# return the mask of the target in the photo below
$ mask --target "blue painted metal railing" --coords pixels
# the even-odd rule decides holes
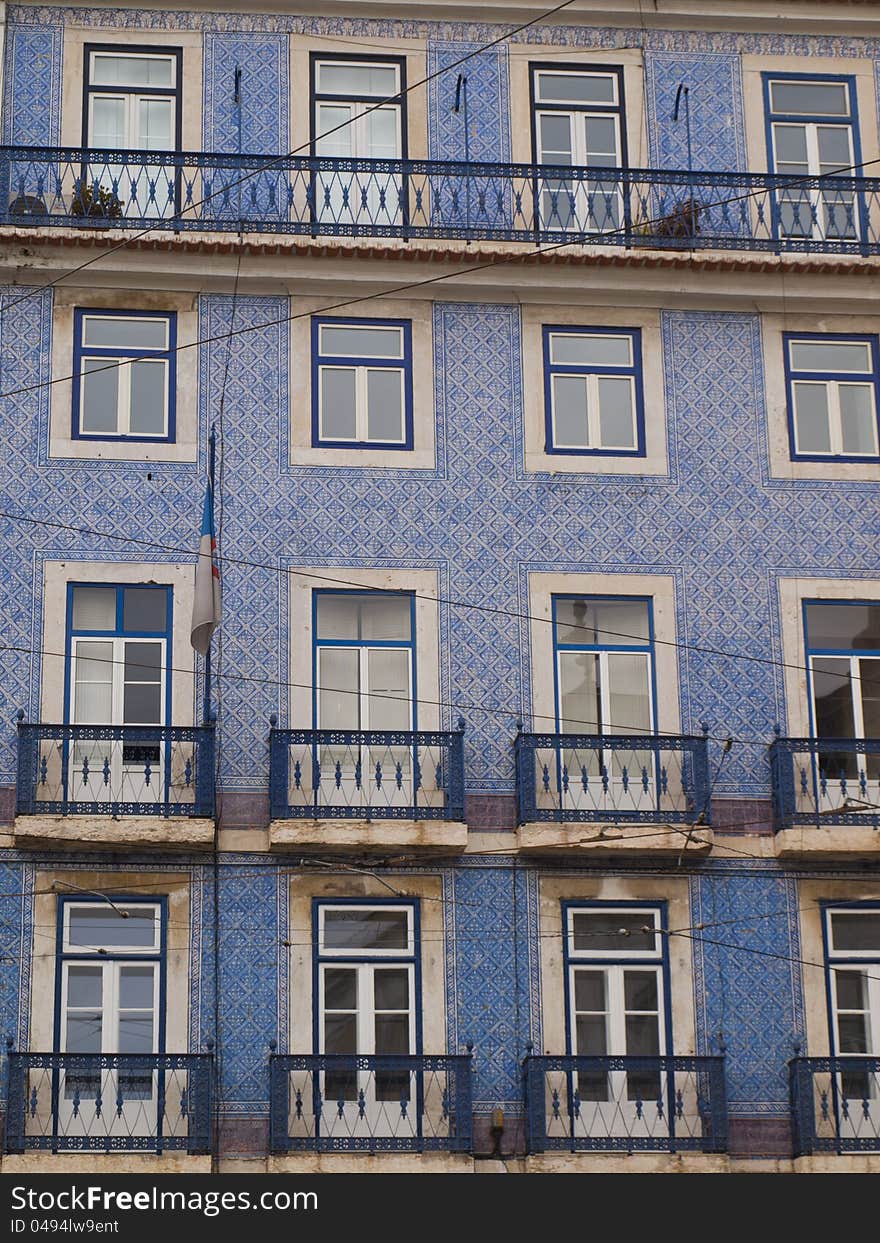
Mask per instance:
[[[464,821],[464,774],[463,741],[464,721],[456,731],[359,731],[270,729],[270,810],[272,819],[435,819]]]
[[[212,1135],[214,1058],[212,1054],[86,1054],[10,1052],[8,1060],[8,1076],[5,1151],[11,1153],[33,1150],[70,1151],[161,1151],[211,1152]]]
[[[74,148],[0,147],[0,223],[128,229],[157,225],[180,230],[225,230],[325,236],[584,242],[617,246],[880,254],[880,178],[842,176],[810,177],[760,173],[635,169],[601,169],[551,165],[253,155],[192,152],[155,152]]]
[[[17,815],[115,815],[213,817],[215,726],[121,726],[30,724],[18,721]]]
[[[469,1152],[472,1147],[472,1055],[433,1056],[289,1055],[270,1055],[270,1147],[273,1152],[302,1151],[446,1151]]]
[[[710,816],[710,791],[707,738],[693,736],[537,734],[518,734],[514,743],[519,823],[542,821],[567,822],[609,821],[647,823],[708,824]]]
[[[726,1152],[728,1143],[727,1105],[723,1057],[659,1056],[654,1057],[602,1056],[528,1056],[523,1064],[528,1153],[552,1150],[633,1152],[638,1151],[681,1151]]]
[[[880,1057],[852,1056],[795,1058],[789,1063],[791,1100],[795,1156],[824,1152],[880,1152]]]
[[[825,738],[821,739],[787,738],[778,736],[770,746],[770,757],[775,826],[779,829],[799,825],[818,827],[850,825],[880,828],[880,739]]]

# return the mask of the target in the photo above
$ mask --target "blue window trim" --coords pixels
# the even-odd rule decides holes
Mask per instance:
[[[874,388],[874,413],[880,448],[880,353],[877,334],[813,333],[784,332],[782,336],[785,374],[787,414],[790,454],[793,461],[870,463],[880,461],[880,453],[859,455],[802,453],[797,451],[796,445],[794,411],[793,382],[801,380],[855,382],[871,382]],[[790,357],[790,344],[798,341],[814,341],[826,343],[838,343],[855,342],[868,344],[871,355],[871,369],[865,373],[841,372],[798,371],[792,368]]]
[[[164,638],[166,643],[165,680],[165,725],[170,724],[171,716],[172,667],[171,650],[173,631],[173,590],[172,586],[149,583],[131,583],[119,584],[76,580],[67,583],[65,630],[64,724],[70,723],[70,711],[72,656],[72,640],[77,637],[116,638],[136,639],[141,638]],[[116,617],[114,629],[103,631],[92,628],[82,630],[73,628],[73,591],[79,587],[105,588],[116,591]],[[166,625],[163,631],[133,631],[123,629],[123,611],[124,591],[131,588],[166,592]]]
[[[313,972],[312,984],[313,1014],[313,1050],[316,1057],[320,1052],[319,973],[322,963],[347,964],[371,963],[379,965],[412,964],[414,968],[414,996],[411,1002],[415,1008],[414,1020],[415,1040],[414,1056],[421,1055],[423,1047],[421,953],[420,902],[418,898],[346,898],[325,897],[312,899],[312,920]],[[411,954],[403,953],[399,955],[343,954],[321,955],[319,914],[321,907],[337,907],[341,906],[360,906],[365,908],[394,907],[409,908],[412,913],[413,949]]]
[[[130,444],[174,443],[176,436],[176,376],[177,312],[95,309],[82,307],[74,310],[73,370],[72,387],[72,439],[90,442],[114,442]],[[81,400],[81,361],[84,355],[90,358],[106,358],[109,364],[118,359],[167,359],[167,434],[163,436],[149,436],[126,434],[97,434],[80,431]],[[168,324],[168,348],[164,350],[108,347],[84,347],[82,343],[84,317],[102,317],[118,319],[162,319]]]
[[[118,906],[146,905],[159,907],[160,925],[159,951],[142,953],[106,952],[65,952],[63,948],[64,918],[66,908],[70,905],[85,905],[106,906],[106,899],[85,895],[59,895],[57,913],[55,989],[53,1033],[53,1049],[60,1053],[61,1027],[62,964],[67,961],[93,960],[100,963],[110,961],[159,962],[159,1008],[156,1052],[164,1054],[166,1035],[167,960],[167,925],[168,899],[166,895],[145,896],[141,895],[114,895],[114,903]]]
[[[845,954],[832,954],[830,948],[830,916],[838,911],[880,911],[880,900],[854,900],[850,902],[838,900],[824,899],[819,902],[821,918],[823,950],[825,966],[825,978],[829,1047],[829,1055],[835,1058],[838,1054],[836,1044],[834,1014],[834,995],[832,985],[832,970],[838,966],[846,966],[880,964],[880,950],[873,959],[869,956],[857,957],[849,957]]]
[[[826,123],[849,127],[852,131],[853,171],[848,175],[855,176],[863,175],[865,171],[861,167],[861,148],[856,81],[855,75],[766,71],[761,73],[765,124],[765,137],[768,171],[776,173],[772,128],[773,124],[778,122],[800,124]],[[848,117],[825,114],[793,114],[773,112],[771,108],[770,84],[775,81],[794,81],[822,83],[846,83],[850,110]],[[863,195],[858,195],[859,203],[857,236],[849,240],[855,242],[866,236],[867,222],[866,207]],[[774,207],[773,214],[774,236],[780,236],[778,207]],[[797,233],[785,236],[798,237]]]
[[[668,928],[668,902],[664,900],[653,901],[605,900],[575,900],[563,899],[561,903],[562,918],[566,1045],[566,1056],[574,1055],[571,1036],[572,1003],[570,985],[570,967],[575,966],[611,966],[618,965],[660,967],[663,981],[663,1002],[662,1019],[664,1026],[666,1056],[673,1055],[672,1011],[670,969],[668,949],[668,936],[658,932],[660,947],[657,957],[627,955],[623,953],[609,953],[596,957],[585,954],[571,954],[569,942],[569,916],[572,912],[614,909],[626,911],[653,910],[659,912],[658,929]],[[609,1056],[623,1055],[621,1051],[611,1050]]]
[[[312,703],[314,728],[318,728],[318,649],[326,647],[383,647],[393,649],[408,649],[410,653],[411,683],[411,718],[413,731],[418,730],[417,717],[416,615],[414,592],[402,591],[390,591],[316,589],[312,593]],[[408,598],[410,605],[410,640],[318,639],[318,598],[328,595],[352,597],[383,597]]]
[[[804,638],[806,664],[808,676],[807,682],[810,734],[812,738],[816,738],[815,703],[811,657],[818,656],[837,656],[846,658],[854,656],[880,657],[880,649],[830,648],[811,645],[807,621],[807,607],[816,605],[841,607],[866,606],[880,606],[880,600],[862,599],[851,600],[823,598],[806,598],[801,601],[802,623]]]
[[[538,142],[536,120],[536,110],[594,113],[617,113],[619,117],[620,168],[628,167],[628,151],[626,125],[626,111],[624,69],[622,65],[529,61],[529,72],[530,122],[533,162],[538,163]],[[536,77],[538,72],[547,70],[584,75],[611,75],[617,78],[617,104],[541,103],[537,102]]]
[[[609,328],[597,326],[542,325],[542,342],[544,369],[545,453],[553,455],[588,457],[644,457],[646,453],[641,328]],[[617,448],[582,448],[558,447],[553,444],[552,397],[552,376],[557,372],[566,374],[619,376],[630,377],[634,379],[636,445],[633,449]],[[581,366],[573,364],[551,364],[550,337],[556,334],[574,336],[618,336],[631,338],[633,366]]]
[[[551,609],[553,640],[554,707],[556,732],[560,733],[560,692],[558,672],[558,653],[563,651],[608,652],[647,652],[650,656],[652,715],[655,733],[657,726],[657,702],[655,660],[655,638],[653,612],[653,598],[649,596],[634,595],[630,596],[575,593],[555,593],[551,597]],[[558,638],[557,612],[558,602],[567,600],[579,600],[606,603],[624,601],[628,603],[640,602],[647,604],[649,641],[629,644],[589,644],[559,643]],[[597,722],[592,732],[599,733]],[[585,728],[582,733],[589,735],[591,731]]]
[[[413,450],[412,326],[410,320],[314,316],[311,325],[311,371],[312,447],[339,449],[374,449],[396,451]],[[385,368],[403,372],[403,440],[398,442],[322,439],[320,428],[320,392],[319,377],[320,367],[325,366]],[[320,328],[327,325],[340,326],[392,328],[402,329],[402,359],[382,357],[325,355],[320,354]]]

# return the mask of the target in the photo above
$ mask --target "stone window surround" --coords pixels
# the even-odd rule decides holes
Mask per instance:
[[[312,445],[312,315],[324,317],[325,298],[292,298],[290,304],[290,341],[291,359],[290,400],[290,464],[297,466],[396,469],[435,469],[434,361],[433,352],[433,303],[428,300],[381,300],[327,311],[325,316],[379,321],[408,320],[412,327],[412,449],[388,448],[337,448],[327,445],[317,447]]]
[[[531,724],[533,732],[555,731],[555,689],[551,597],[560,594],[594,596],[639,596],[651,598],[654,630],[654,676],[658,718],[655,727],[659,733],[679,734],[681,730],[679,681],[676,639],[674,580],[670,576],[651,574],[618,574],[563,572],[530,572],[529,579],[530,650],[533,718]]]
[[[439,605],[435,603],[439,590],[439,578],[436,571],[409,569],[370,569],[334,566],[326,567],[288,567],[290,595],[290,721],[279,723],[292,728],[313,728],[313,620],[312,597],[315,590],[344,590],[375,589],[396,592],[415,592],[415,651],[418,730],[432,730],[440,727]]]
[[[93,289],[65,285],[53,291],[51,347],[51,375],[53,382],[50,395],[49,458],[81,459],[87,461],[132,461],[180,463],[196,462],[198,449],[198,391],[199,335],[198,295],[161,290]],[[72,386],[74,331],[74,312],[78,309],[111,310],[136,313],[140,311],[177,312],[177,349],[173,357],[176,413],[175,440],[170,442],[146,442],[133,438],[126,440],[103,440],[97,436],[74,439],[72,435]]]
[[[880,462],[841,461],[831,456],[822,461],[792,460],[790,443],[788,400],[786,385],[783,334],[819,333],[837,336],[880,334],[880,316],[828,315],[819,311],[817,315],[764,313],[761,318],[764,365],[767,430],[770,475],[772,479],[825,481],[833,479],[848,482],[880,482]]]
[[[597,306],[557,306],[528,304],[521,307],[523,383],[523,437],[525,470],[562,474],[664,476],[668,474],[664,370],[662,349],[661,318],[659,310]],[[631,453],[567,455],[546,453],[545,386],[543,351],[543,327],[548,324],[572,328],[585,327],[597,332],[601,327],[641,329],[641,358],[644,411],[645,454],[641,457]]]

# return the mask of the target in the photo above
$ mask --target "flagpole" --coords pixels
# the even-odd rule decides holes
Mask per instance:
[[[210,642],[205,656],[204,669],[204,695],[203,718],[205,725],[211,722],[211,679],[212,673],[211,646]],[[213,506],[214,485],[215,481],[216,449],[216,434],[215,425],[212,424],[208,445],[209,449],[208,460],[208,475]]]

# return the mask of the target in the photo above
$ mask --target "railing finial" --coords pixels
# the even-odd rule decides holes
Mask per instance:
[[[212,1053],[215,1047],[215,1040],[210,1036],[205,1039],[205,1045],[209,1053]]]
[[[16,720],[19,722],[23,722],[25,718],[25,714],[24,709],[20,708],[16,714]]]
[[[277,713],[272,712],[269,719],[270,727],[273,729],[277,727],[278,719]]]
[[[782,734],[782,730],[780,722],[776,722],[773,727],[773,731],[777,738],[780,738]]]

